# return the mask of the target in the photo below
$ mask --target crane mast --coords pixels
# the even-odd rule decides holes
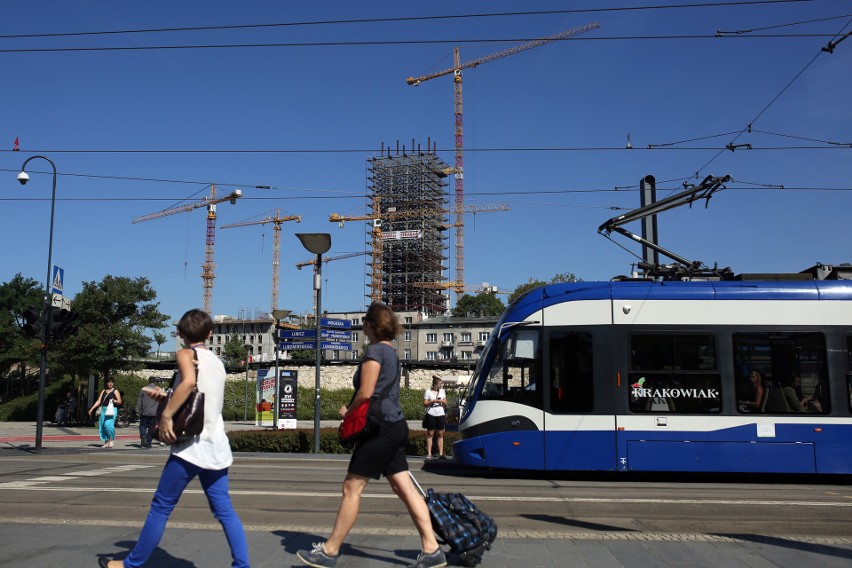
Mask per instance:
[[[453,288],[458,295],[464,291],[464,220],[461,214],[464,204],[464,176],[463,131],[462,76],[462,69],[472,68],[484,63],[518,53],[556,41],[587,32],[600,27],[596,21],[583,26],[568,30],[503,50],[486,56],[461,63],[459,47],[454,49],[454,67],[439,72],[418,77],[410,77],[406,79],[407,84],[416,86],[425,81],[452,73],[454,86],[454,139],[455,155],[453,172],[455,193],[454,210],[456,217],[455,230],[456,284]]]
[[[272,266],[272,299],[271,308],[273,312],[278,309],[280,266],[280,238],[281,224],[288,221],[292,221],[301,222],[301,215],[295,215],[280,217],[280,209],[277,209],[274,217],[269,217],[259,220],[242,222],[221,226],[222,229],[237,227],[256,225],[263,225],[269,223],[273,223],[273,243]]]
[[[179,213],[188,212],[201,207],[207,207],[205,262],[202,266],[203,296],[203,308],[206,313],[211,314],[213,281],[215,277],[214,253],[215,241],[216,205],[226,201],[235,204],[237,199],[242,196],[242,190],[236,189],[227,196],[219,198],[216,197],[216,189],[215,184],[211,184],[210,196],[195,202],[173,207],[157,212],[133,218],[130,223],[135,224]]]

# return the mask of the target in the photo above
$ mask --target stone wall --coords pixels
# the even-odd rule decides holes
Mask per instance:
[[[426,391],[431,385],[433,375],[440,376],[448,388],[455,386],[466,386],[468,374],[467,368],[443,368],[439,369],[422,367],[409,366],[402,369],[402,386]],[[322,388],[333,390],[352,387],[352,377],[357,368],[357,364],[330,364],[321,366],[321,373],[320,380]],[[315,364],[289,364],[281,365],[280,369],[293,370],[298,371],[298,382],[300,386],[312,388],[315,386]],[[167,379],[171,377],[171,373],[160,370],[147,369],[134,373],[145,378],[152,376]],[[227,380],[245,381],[245,372],[227,374]],[[257,370],[249,369],[249,380],[255,382]]]

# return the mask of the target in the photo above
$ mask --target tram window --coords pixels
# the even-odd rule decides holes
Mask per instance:
[[[761,332],[757,333],[737,333],[733,334],[734,372],[737,388],[737,400],[758,402],[757,408],[752,405],[738,405],[739,412],[761,412],[773,414],[804,413],[824,414],[830,412],[825,340],[823,334],[816,332],[810,333]],[[759,379],[753,376],[753,372],[758,372]]]
[[[537,384],[539,357],[539,334],[537,330],[516,330],[506,337],[499,346],[499,350],[482,387],[480,398],[484,400],[504,400],[541,408],[541,388],[536,388]]]
[[[719,413],[721,409],[721,378],[716,369],[715,342],[713,335],[639,334],[631,335],[631,367],[630,374],[629,405],[632,412],[641,413],[680,413],[703,414]]]
[[[549,350],[550,357],[549,364],[550,375],[549,380],[550,387],[549,398],[551,411],[555,413],[585,413],[593,410],[593,362],[592,334],[583,332],[557,332],[550,335]]]

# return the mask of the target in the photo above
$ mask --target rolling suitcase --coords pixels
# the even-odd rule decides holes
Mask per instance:
[[[480,563],[483,555],[491,546],[497,535],[497,526],[492,517],[486,514],[461,493],[438,493],[430,488],[425,492],[411,472],[409,471],[412,480],[427,503],[433,528],[438,541],[449,546],[452,552],[458,556],[464,566],[473,567]]]

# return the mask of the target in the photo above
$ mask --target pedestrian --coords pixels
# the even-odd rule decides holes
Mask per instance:
[[[362,404],[369,403],[374,393],[388,392],[381,402],[383,420],[377,433],[355,445],[343,484],[342,498],[331,535],[324,543],[314,543],[312,551],[297,551],[297,557],[309,566],[324,568],[336,566],[342,544],[355,522],[359,511],[362,494],[370,479],[378,479],[384,474],[395,494],[403,501],[420,536],[421,551],[411,568],[434,568],[446,566],[446,558],[435,537],[426,503],[411,481],[405,456],[409,432],[399,401],[400,363],[392,341],[403,331],[394,312],[387,306],[374,301],[369,307],[363,321],[363,330],[370,343],[353,378],[355,394],[349,407],[341,406],[339,413],[341,417]]]
[[[155,423],[157,411],[159,404],[158,400],[148,393],[149,389],[156,387],[156,378],[152,376],[148,382],[148,388],[141,389],[136,404],[136,412],[139,417],[139,423],[140,445],[143,448],[152,448],[152,442],[151,429]]]
[[[101,392],[94,405],[89,409],[88,414],[90,417],[96,409],[100,408],[99,419],[99,437],[104,443],[102,448],[113,448],[115,439],[115,422],[118,412],[117,406],[120,406],[123,402],[120,391],[114,387],[114,381],[110,376],[105,379],[105,387]]]
[[[212,320],[207,313],[197,308],[184,313],[177,326],[177,333],[184,347],[176,353],[179,373],[172,396],[161,415],[159,426],[161,440],[172,444],[171,453],[164,467],[148,514],[136,544],[124,561],[99,557],[100,568],[139,568],[145,564],[161,541],[168,519],[186,487],[193,478],[198,477],[212,513],[223,527],[231,552],[233,568],[249,568],[249,555],[245,531],[230,499],[228,471],[233,459],[222,416],[226,373],[222,361],[205,346],[205,340],[211,336]],[[204,394],[204,423],[202,433],[177,444],[172,418],[195,387]],[[154,394],[158,399],[166,398],[166,392],[159,388]]]
[[[423,427],[427,430],[426,443],[426,459],[432,458],[433,437],[436,440],[437,450],[439,459],[446,459],[444,452],[444,434],[446,422],[446,395],[441,378],[434,374],[431,388],[426,390],[424,397],[423,404],[426,410],[423,421]]]

